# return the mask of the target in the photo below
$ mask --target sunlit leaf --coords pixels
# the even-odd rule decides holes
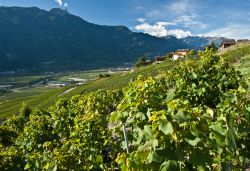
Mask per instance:
[[[159,126],[159,130],[160,130],[166,135],[173,133],[174,129],[173,131],[173,127],[171,123],[169,122],[160,122]]]

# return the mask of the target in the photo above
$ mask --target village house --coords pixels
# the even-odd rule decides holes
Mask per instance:
[[[189,49],[178,49],[174,54],[172,58],[174,59],[172,60],[177,60],[177,59],[186,57],[188,55]]]
[[[238,38],[237,43],[245,43],[250,42],[250,40],[246,39],[239,39]]]
[[[145,62],[145,66],[150,65],[155,61],[151,60],[146,60]]]
[[[176,51],[176,55],[177,54],[181,56],[187,56],[187,55],[189,51],[189,49],[180,49]]]
[[[174,54],[172,58],[173,60],[177,60],[180,56],[178,54]]]
[[[234,45],[238,42],[235,41],[235,39],[225,39],[222,43],[220,49],[224,49]]]
[[[155,64],[159,64],[164,62],[166,58],[165,57],[157,56],[156,55],[154,62]]]

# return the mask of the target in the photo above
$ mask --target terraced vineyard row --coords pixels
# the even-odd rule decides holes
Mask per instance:
[[[147,76],[138,76],[136,80],[119,90],[99,90],[89,93],[83,93],[67,99],[60,99],[56,103],[46,110],[32,110],[25,106],[20,110],[20,115],[9,118],[7,122],[0,126],[0,170],[114,170],[159,170],[163,171],[182,170],[244,170],[248,168],[250,163],[250,131],[250,102],[248,98],[247,83],[242,74],[223,58],[214,55],[211,50],[200,54],[200,60],[187,60],[180,63],[173,71],[162,71],[159,75]],[[149,66],[148,70],[165,65]]]

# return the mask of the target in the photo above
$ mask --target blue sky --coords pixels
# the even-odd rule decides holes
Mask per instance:
[[[157,36],[175,35],[179,38],[191,35],[220,36],[239,39],[240,38],[246,38],[250,39],[250,0],[168,0],[0,0],[0,6],[36,6],[48,10],[57,7],[63,8],[67,7],[68,11],[73,14],[77,15],[90,22],[103,25],[124,25],[134,31],[148,33]]]

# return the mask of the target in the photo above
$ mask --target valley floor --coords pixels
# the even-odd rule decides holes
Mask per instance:
[[[154,76],[158,75],[162,72],[171,70],[175,67],[177,62],[171,61],[167,61],[161,64],[153,65],[133,70],[127,71],[114,71],[116,70],[108,71],[100,70],[88,71],[65,73],[50,75],[38,75],[15,77],[0,77],[0,83],[7,85],[14,85],[15,88],[10,89],[5,92],[0,93],[0,118],[4,119],[10,115],[17,114],[19,110],[23,103],[24,103],[33,108],[45,109],[55,102],[57,100],[61,98],[69,98],[75,95],[79,94],[88,93],[94,91],[98,89],[120,89],[125,86],[130,82],[137,78],[138,75],[143,75]],[[56,84],[69,83],[65,86],[58,85]],[[40,82],[45,81],[46,79],[46,83],[39,84]],[[49,87],[49,85],[52,81],[53,85]],[[103,76],[99,78],[101,74]]]

